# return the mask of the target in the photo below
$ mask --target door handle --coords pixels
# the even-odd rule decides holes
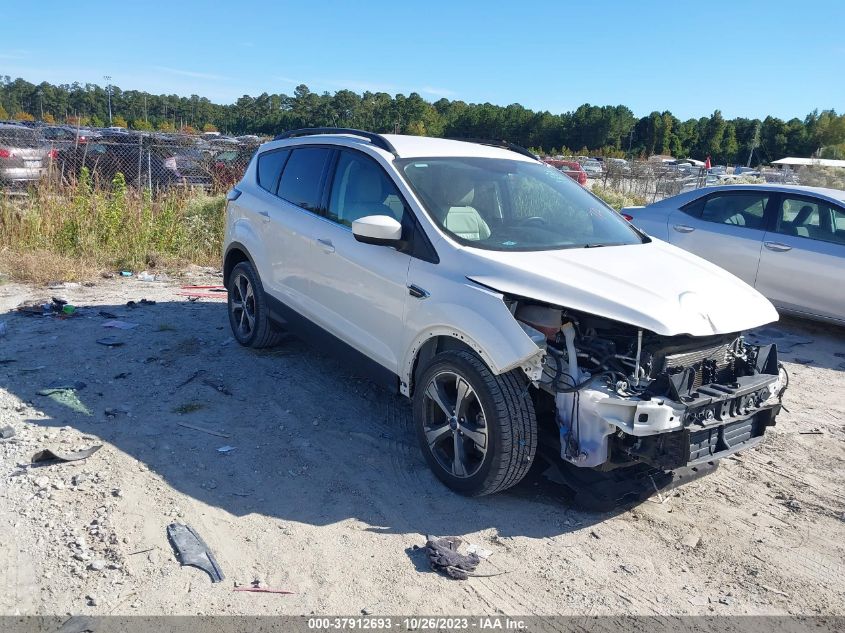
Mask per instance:
[[[319,238],[315,241],[322,247],[323,251],[327,253],[331,253],[335,252],[335,248],[331,240],[323,238]]]
[[[270,220],[270,216],[269,212],[265,211],[259,211],[258,213],[263,219],[266,222]]]
[[[791,250],[793,248],[790,246],[782,243],[774,242],[764,242],[764,246],[768,249],[775,252],[786,252]]]
[[[688,225],[681,224],[673,225],[674,230],[681,233],[689,233],[694,232],[695,228]]]

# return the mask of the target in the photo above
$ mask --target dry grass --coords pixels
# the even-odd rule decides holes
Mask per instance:
[[[163,191],[154,196],[149,192],[128,188],[120,173],[108,188],[93,187],[84,173],[78,183],[68,186],[45,183],[29,191],[28,196],[0,197],[0,271],[17,280],[41,283],[49,281],[90,279],[103,271],[157,269],[182,266],[188,264],[219,265],[224,223],[224,198],[178,189]]]

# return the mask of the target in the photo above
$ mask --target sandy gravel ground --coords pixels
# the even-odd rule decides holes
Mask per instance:
[[[813,341],[784,354],[792,380],[778,424],[761,447],[723,461],[718,471],[630,508],[597,514],[575,510],[559,487],[535,475],[508,494],[469,500],[449,492],[429,473],[416,446],[405,402],[353,376],[346,367],[295,339],[264,353],[243,349],[231,339],[223,301],[205,299],[193,304],[177,294],[181,283],[221,283],[211,272],[197,270],[176,281],[103,280],[92,287],[36,288],[10,284],[0,286],[0,318],[7,332],[0,339],[0,426],[10,425],[16,435],[0,443],[0,610],[6,614],[498,614],[845,614],[845,367],[845,330],[788,320],[779,327]],[[493,552],[478,572],[501,574],[458,582],[432,573],[418,550],[426,533],[457,535]],[[166,526],[175,520],[193,525],[213,550],[227,579],[214,585],[199,569],[180,567],[166,538]],[[65,320],[22,316],[11,311],[24,301],[45,299],[62,296],[81,308],[77,316]],[[75,450],[97,444],[104,447],[85,461],[34,467],[29,459],[41,447]],[[37,392],[53,383],[85,382],[76,393],[88,416]],[[100,310],[140,325],[128,331],[106,329]],[[254,582],[294,592],[290,595],[233,592]],[[96,340],[116,336],[125,344],[110,349]],[[125,303],[146,298],[157,305],[128,308]],[[184,427],[180,422],[211,429],[227,438]]]

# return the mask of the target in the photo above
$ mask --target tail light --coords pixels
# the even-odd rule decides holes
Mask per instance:
[[[624,213],[619,214],[627,221],[630,222],[632,222],[634,218],[630,214]]]
[[[13,157],[13,155],[10,151],[6,149],[0,148],[0,159],[8,159]]]
[[[51,149],[48,154],[49,158],[53,160],[57,159],[58,157],[58,151],[55,149]]]

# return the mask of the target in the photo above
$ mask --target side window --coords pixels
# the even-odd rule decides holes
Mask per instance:
[[[401,222],[404,209],[398,192],[394,184],[387,176],[382,168],[372,160],[355,152],[342,151],[338,160],[332,187],[328,210],[328,218],[340,224],[351,226],[354,220],[371,215],[390,215]]]
[[[286,164],[279,184],[278,195],[288,201],[304,209],[315,212],[320,212],[322,178],[326,163],[331,153],[331,149],[315,147],[295,149]]]
[[[766,206],[768,202],[768,194],[752,192],[738,192],[711,196],[706,199],[701,207],[701,219],[713,223],[733,225],[756,229],[763,229],[764,225],[763,219]]]
[[[258,184],[264,189],[275,194],[279,175],[285,162],[290,153],[289,149],[279,151],[269,151],[262,154],[258,157],[257,174]],[[220,155],[217,160],[227,160]]]
[[[783,196],[776,226],[776,233],[807,238],[822,241],[845,244],[845,210],[815,199]]]

